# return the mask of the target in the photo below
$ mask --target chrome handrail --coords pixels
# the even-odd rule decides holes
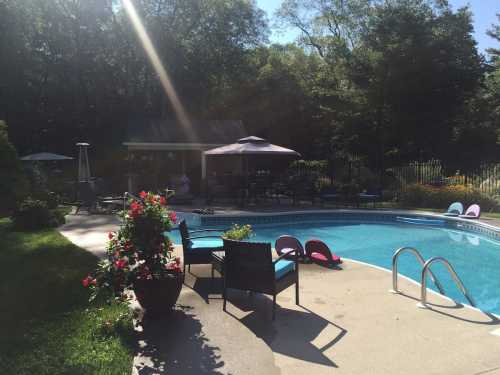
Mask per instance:
[[[433,263],[437,262],[441,262],[446,266],[457,286],[469,302],[471,306],[476,307],[475,301],[474,301],[465,287],[462,281],[450,263],[445,258],[441,257],[434,257],[425,262],[423,267],[421,275],[421,301],[416,305],[422,308],[426,308],[427,300],[427,272],[431,272],[430,267]]]
[[[418,250],[412,247],[402,247],[397,250],[394,254],[392,260],[392,285],[393,289],[390,291],[393,293],[399,293],[398,286],[398,268],[397,261],[401,253],[406,252],[410,252],[415,256],[422,266],[426,263],[424,259]],[[429,270],[430,276],[432,280],[441,294],[445,295],[444,289],[431,270]]]

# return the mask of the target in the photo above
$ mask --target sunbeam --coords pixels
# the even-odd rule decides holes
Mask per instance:
[[[159,77],[164,90],[173,107],[178,119],[185,130],[189,140],[192,142],[196,142],[197,138],[193,130],[191,123],[185,110],[177,94],[170,78],[160,59],[154,46],[136,10],[132,0],[122,0],[126,12],[137,34],[148,57],[152,65]]]

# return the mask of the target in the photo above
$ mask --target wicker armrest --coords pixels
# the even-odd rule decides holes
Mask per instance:
[[[221,236],[196,236],[194,237],[189,237],[189,240],[194,239],[210,238],[219,238],[220,240]]]
[[[191,233],[208,232],[223,232],[227,230],[225,229],[203,229],[201,230],[191,230],[189,231],[190,235]]]
[[[275,264],[280,260],[287,256],[288,255],[293,254],[291,253],[295,253],[298,251],[295,249],[291,249],[293,250],[286,251],[281,254],[278,258],[273,261],[273,264]]]

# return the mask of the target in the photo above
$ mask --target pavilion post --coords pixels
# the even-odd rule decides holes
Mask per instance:
[[[206,178],[207,171],[206,170],[206,156],[204,151],[202,151],[201,154],[201,178],[203,182]]]
[[[186,174],[186,170],[185,151],[183,150],[180,151],[181,155],[181,166],[182,174],[184,175]]]

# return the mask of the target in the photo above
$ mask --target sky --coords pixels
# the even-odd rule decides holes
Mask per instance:
[[[478,48],[482,53],[487,48],[491,47],[500,48],[500,44],[490,37],[486,35],[486,30],[490,28],[492,24],[497,23],[496,13],[500,13],[500,0],[449,0],[452,7],[456,9],[466,5],[470,5],[474,19],[475,38],[478,43]],[[271,42],[284,43],[293,41],[299,33],[295,30],[290,30],[280,33],[273,30],[273,32],[270,38]],[[272,25],[272,18],[275,11],[281,5],[281,0],[256,0],[259,7],[267,12]]]

